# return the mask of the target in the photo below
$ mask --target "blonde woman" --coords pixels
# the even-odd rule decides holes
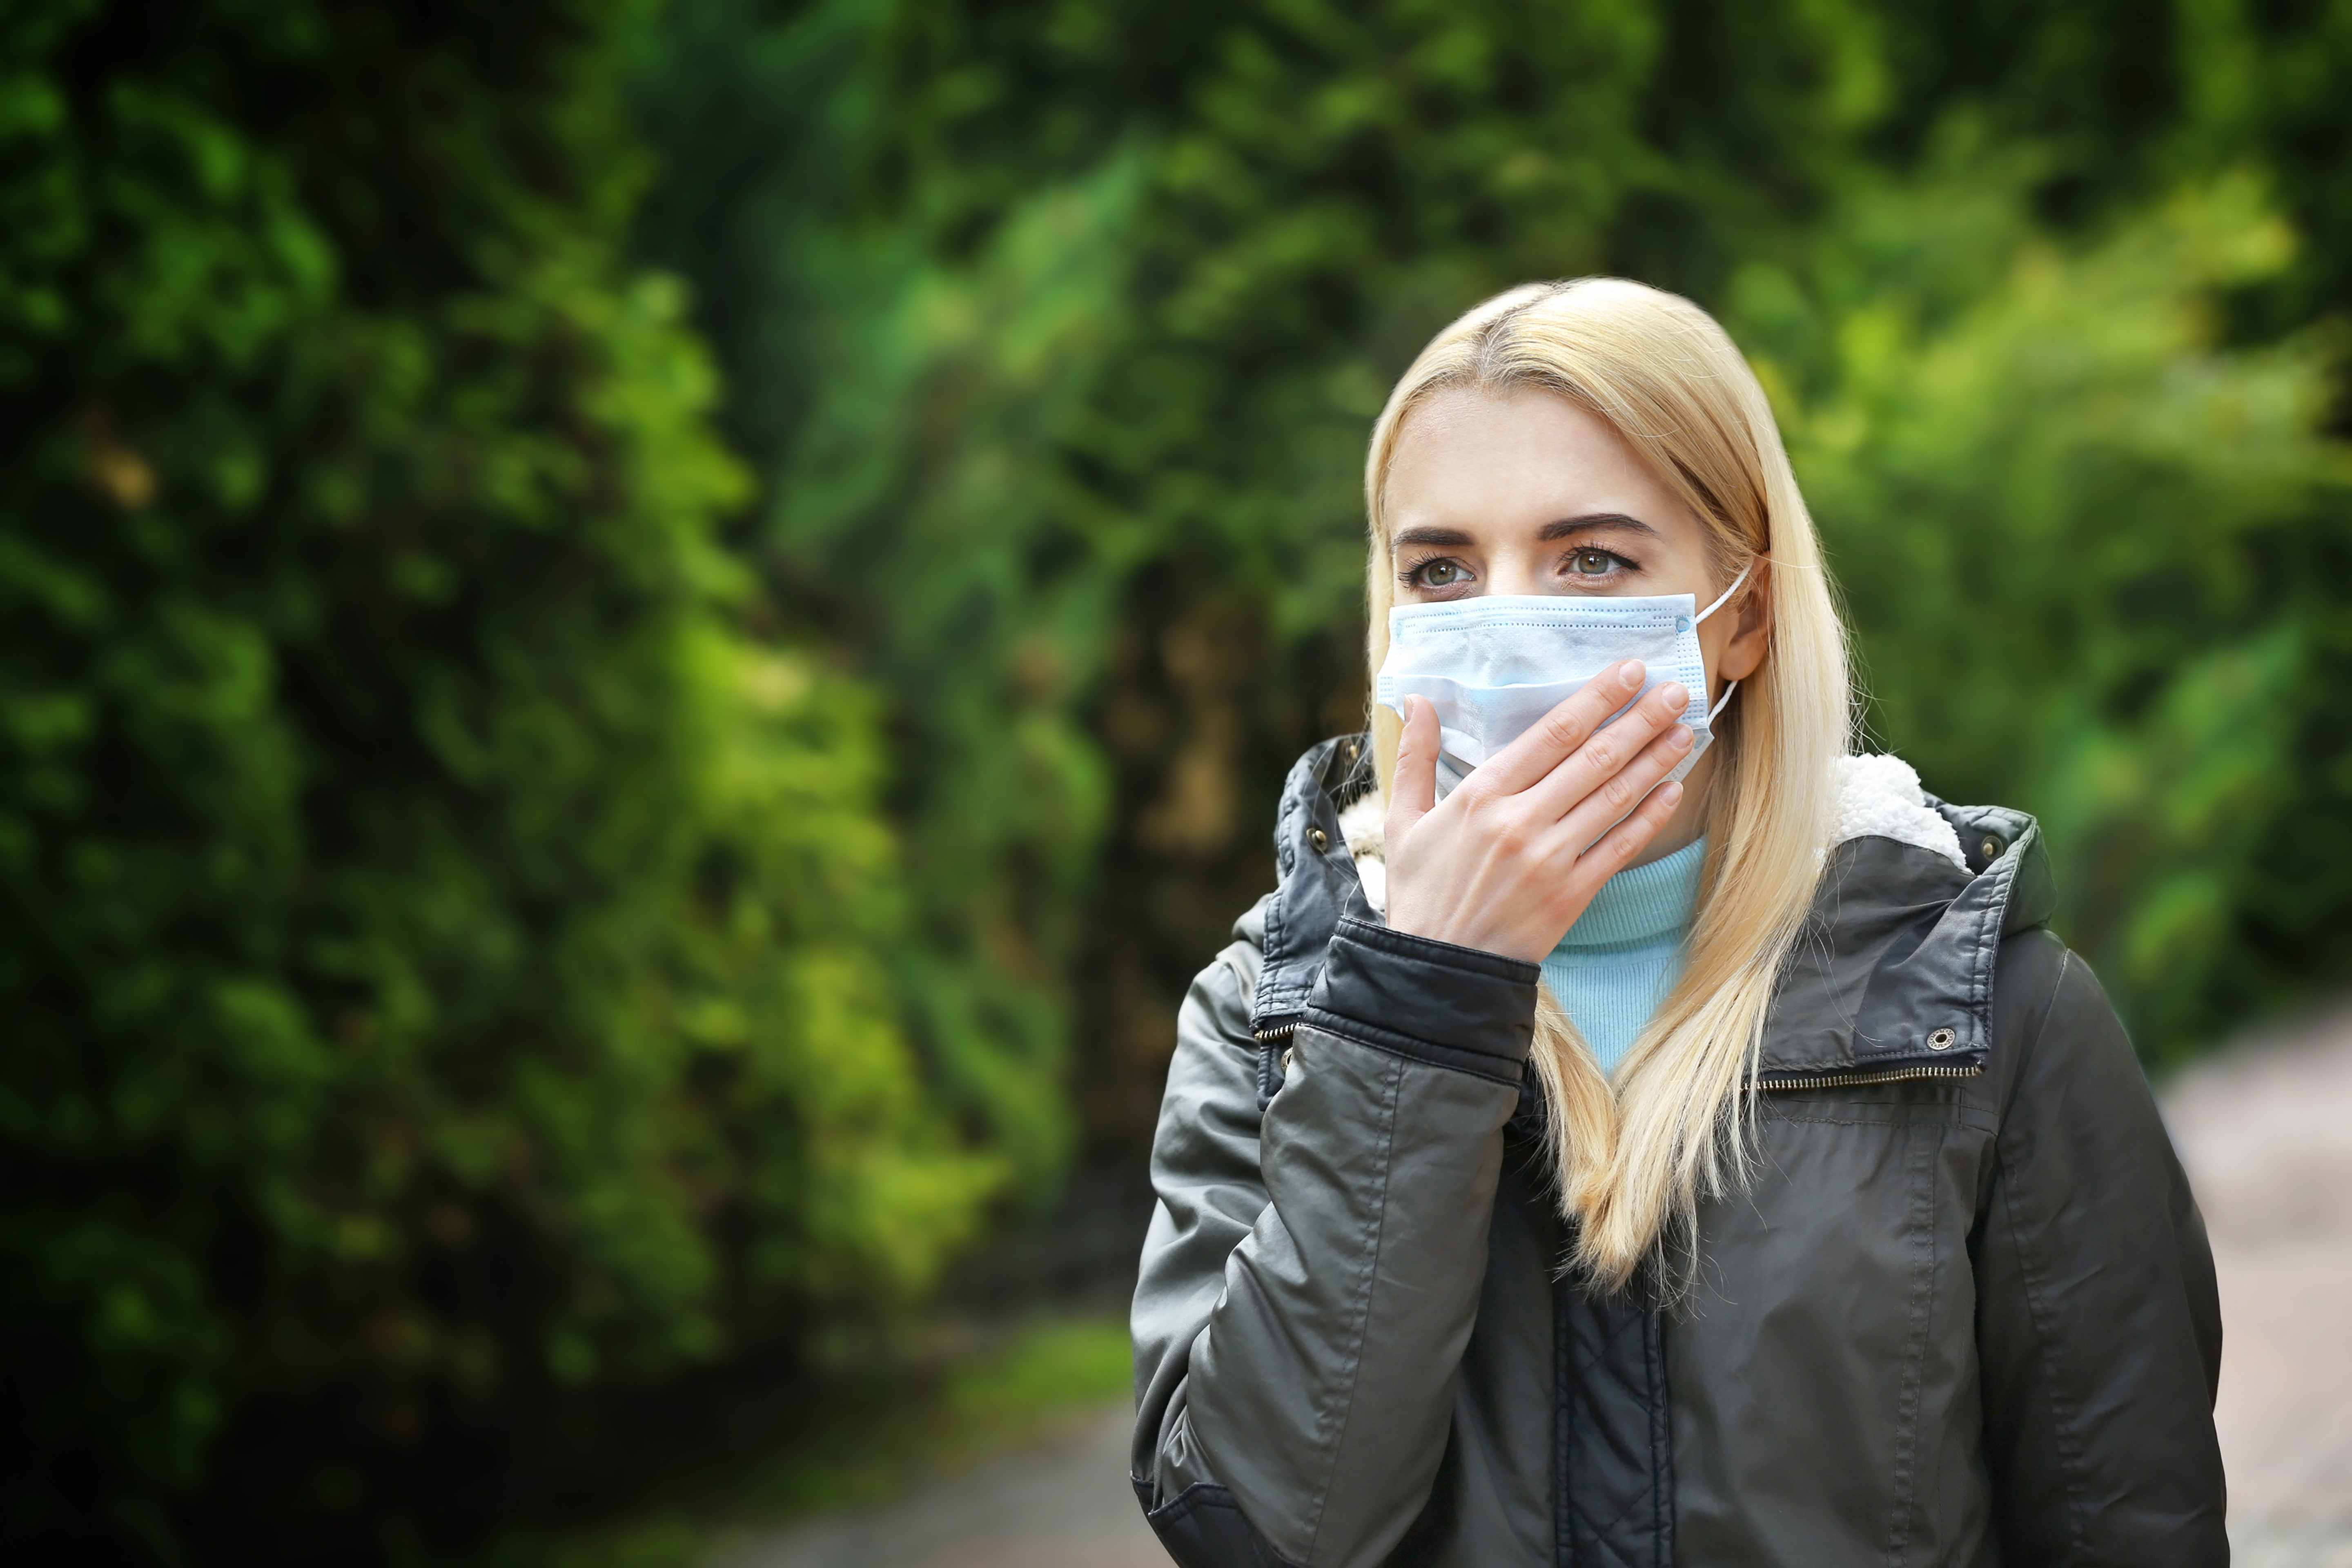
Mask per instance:
[[[1139,1406],[1132,1479],[1153,1526],[1185,1567],[1409,1564],[2219,1564],[2228,1560],[2211,1405],[2220,1352],[2216,1287],[2200,1218],[2127,1041],[2093,975],[2046,928],[2053,897],[2032,820],[2011,810],[1943,805],[1895,758],[1851,755],[1846,646],[1817,542],[1759,384],[1719,326],[1687,301],[1624,281],[1588,280],[1508,292],[1443,331],[1403,377],[1374,430],[1367,467],[1372,729],[1313,749],[1293,771],[1277,815],[1278,889],[1246,915],[1185,1003],[1153,1154],[1158,1200],[1132,1314]]]

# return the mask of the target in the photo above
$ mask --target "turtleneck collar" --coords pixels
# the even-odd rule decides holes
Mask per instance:
[[[1664,939],[1681,940],[1694,921],[1706,852],[1706,841],[1703,837],[1682,849],[1654,861],[1617,873],[1607,880],[1560,942],[1561,950],[1589,950],[1647,943]]]

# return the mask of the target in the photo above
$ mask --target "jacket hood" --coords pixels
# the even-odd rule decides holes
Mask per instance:
[[[1794,1087],[1905,1077],[1968,1077],[1982,1070],[1990,1052],[1994,973],[2002,938],[2048,922],[2055,893],[2038,828],[2031,816],[1999,806],[1953,806],[1925,793],[1910,767],[1890,755],[1841,760],[1839,824],[1822,878],[1769,1016],[1757,1076],[1765,1087]],[[1378,921],[1377,806],[1361,807],[1341,827],[1343,813],[1377,795],[1368,734],[1326,740],[1300,758],[1286,778],[1274,834],[1279,887],[1235,927],[1235,935],[1259,943],[1265,956],[1253,1002],[1253,1026],[1261,1041],[1276,1047],[1302,1015],[1340,915]],[[1261,1096],[1269,1100],[1281,1077],[1277,1048],[1261,1052]]]

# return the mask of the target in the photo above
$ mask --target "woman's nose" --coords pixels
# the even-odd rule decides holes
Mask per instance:
[[[1486,592],[1496,595],[1529,595],[1559,592],[1559,586],[1546,579],[1537,560],[1531,557],[1524,559],[1501,559],[1491,563]]]

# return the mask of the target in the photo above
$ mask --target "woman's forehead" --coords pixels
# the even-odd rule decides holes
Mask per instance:
[[[1473,533],[1551,528],[1568,519],[1617,517],[1670,530],[1686,512],[1679,498],[1606,421],[1562,395],[1541,388],[1519,387],[1499,392],[1454,387],[1433,395],[1405,416],[1384,482],[1383,506],[1391,541],[1402,544],[1408,531],[1434,530]]]

